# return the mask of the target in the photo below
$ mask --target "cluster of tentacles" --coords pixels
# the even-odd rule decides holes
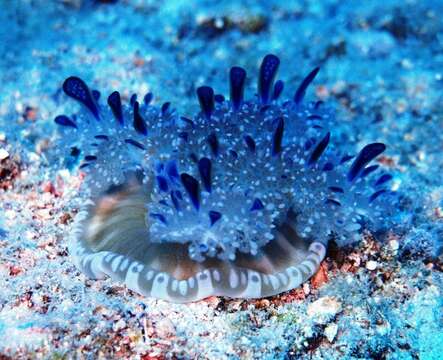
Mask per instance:
[[[71,250],[78,266],[91,276],[98,277],[106,274],[126,282],[128,286],[144,294],[175,301],[191,301],[210,295],[226,295],[240,297],[261,297],[296,287],[315,272],[324,255],[327,241],[332,237],[348,243],[356,240],[364,229],[381,230],[395,209],[395,194],[388,188],[392,176],[369,163],[385,150],[385,144],[375,143],[365,146],[355,157],[347,153],[348,147],[334,145],[330,131],[335,121],[333,110],[320,101],[303,103],[305,92],[320,69],[315,69],[301,82],[292,100],[280,101],[285,83],[280,80],[274,82],[280,61],[275,55],[266,55],[261,65],[256,96],[248,101],[243,97],[247,71],[235,66],[229,71],[230,89],[229,101],[206,85],[196,89],[201,111],[192,118],[180,116],[168,102],[159,107],[152,105],[152,93],[147,93],[140,104],[135,94],[125,106],[118,92],[113,92],[103,105],[98,91],[89,89],[81,79],[72,76],[63,83],[63,91],[87,108],[73,116],[59,115],[54,121],[61,126],[61,144],[69,143],[72,157],[82,159],[80,168],[87,173],[86,182],[91,199],[78,216],[71,242]]]

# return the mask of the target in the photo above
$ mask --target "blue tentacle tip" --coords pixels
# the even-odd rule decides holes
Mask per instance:
[[[97,106],[96,101],[94,97],[89,88],[83,80],[78,77],[72,76],[66,79],[63,84],[63,89],[65,94],[75,99],[80,102],[87,107],[97,120],[99,120],[99,110]]]

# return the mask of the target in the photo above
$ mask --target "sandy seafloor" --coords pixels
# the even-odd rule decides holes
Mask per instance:
[[[193,1],[0,0],[0,359],[140,358],[145,359],[179,358],[220,359],[443,359],[443,280],[441,252],[443,228],[443,5],[442,1]],[[153,91],[158,104],[169,100],[183,115],[196,111],[195,88],[206,83],[228,95],[227,72],[232,64],[245,67],[250,75],[249,93],[254,93],[255,71],[262,57],[271,51],[281,58],[280,78],[285,80],[287,98],[304,75],[317,64],[322,69],[307,97],[323,99],[337,108],[337,127],[331,131],[357,147],[372,141],[384,141],[389,148],[382,162],[396,174],[396,186],[409,197],[410,222],[395,229],[383,243],[365,233],[361,242],[343,250],[332,246],[317,276],[303,287],[276,297],[252,301],[212,298],[185,306],[145,298],[109,280],[90,281],[73,266],[67,251],[67,236],[82,199],[79,174],[51,156],[56,129],[53,120],[55,115],[75,110],[77,106],[59,91],[65,77],[76,74],[106,94],[118,88],[125,96]]]

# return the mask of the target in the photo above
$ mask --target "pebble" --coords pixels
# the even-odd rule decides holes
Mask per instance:
[[[319,299],[308,305],[307,309],[307,313],[309,317],[313,318],[317,323],[321,324],[325,324],[329,319],[333,317],[342,310],[342,304],[334,297],[327,296]]]
[[[12,220],[16,218],[16,212],[14,210],[10,209],[11,210],[6,210],[4,213],[5,218],[10,219],[8,220]]]
[[[338,331],[338,325],[334,323],[329,325],[325,328],[325,335],[329,342],[332,343]]]
[[[9,152],[3,148],[0,148],[0,161],[3,160],[7,159],[9,156]]]
[[[122,319],[118,320],[113,326],[113,330],[115,331],[118,331],[124,329],[126,326],[126,321]]]
[[[374,271],[377,267],[378,265],[376,261],[371,260],[366,263],[366,269],[371,270],[369,271]]]
[[[74,303],[71,299],[66,299],[62,301],[60,305],[59,305],[61,309],[65,312],[69,311],[75,304]]]
[[[353,33],[349,40],[350,47],[356,52],[363,56],[376,57],[385,56],[389,54],[392,49],[395,45],[395,40],[389,33],[378,31],[358,31]]]
[[[390,240],[389,242],[389,246],[392,251],[397,251],[399,248],[399,244],[398,240],[397,240],[393,239],[395,240]]]
[[[50,220],[52,217],[51,213],[51,209],[39,209],[34,211],[35,215],[41,220]]]
[[[167,318],[163,318],[157,322],[155,328],[157,335],[161,338],[167,338],[175,334],[175,328],[171,320]]]

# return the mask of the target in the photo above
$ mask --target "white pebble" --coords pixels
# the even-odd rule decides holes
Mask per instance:
[[[4,160],[8,158],[9,156],[9,155],[8,151],[4,150],[6,149],[0,148],[0,160]]]
[[[155,328],[160,338],[166,338],[172,336],[175,332],[175,328],[171,320],[167,318],[163,318],[157,322]]]
[[[325,328],[325,335],[329,342],[332,343],[338,331],[338,325],[334,323],[329,325]]]
[[[317,323],[324,324],[342,310],[342,304],[337,298],[333,297],[326,296],[319,299],[308,305],[307,309],[307,313],[309,317],[313,319]]]
[[[397,251],[399,248],[399,243],[398,241],[394,239],[389,241],[389,245],[392,251]]]
[[[6,218],[10,220],[12,220],[16,218],[16,212],[13,210],[7,210],[4,212],[5,218]]]
[[[113,325],[113,329],[114,331],[118,331],[123,329],[127,326],[125,320],[121,319],[119,320]]]
[[[376,269],[378,265],[376,261],[371,260],[366,263],[366,269],[370,270],[371,271],[375,270]]]

